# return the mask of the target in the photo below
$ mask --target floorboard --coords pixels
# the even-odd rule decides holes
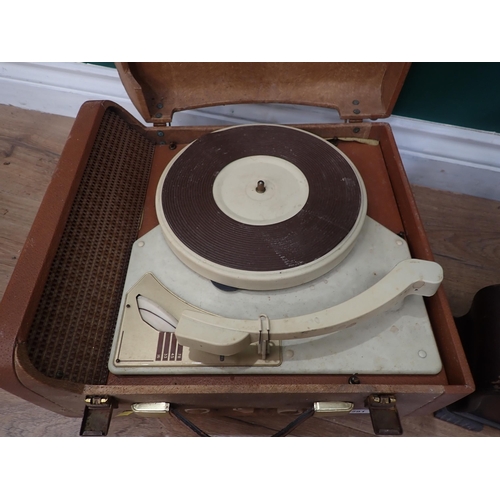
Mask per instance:
[[[8,106],[0,106],[0,298],[2,297],[37,210],[51,177],[73,122],[70,118],[23,110]],[[500,203],[477,198],[413,186],[415,197],[437,261],[443,266],[445,273],[444,285],[454,315],[458,316],[466,313],[474,295],[480,288],[500,282]],[[0,389],[0,436],[78,436],[81,420],[62,417],[40,408]],[[207,417],[193,417],[194,422],[209,433],[218,436],[268,436],[291,422],[291,417],[248,416],[233,418],[214,415]],[[162,419],[115,415],[111,421],[110,436],[192,436],[192,432],[172,417]],[[293,436],[373,436],[369,415],[359,415],[331,418],[311,418],[293,432]],[[427,415],[427,417],[407,417],[402,419],[406,436],[500,436],[500,431],[487,426],[481,433],[470,432]]]

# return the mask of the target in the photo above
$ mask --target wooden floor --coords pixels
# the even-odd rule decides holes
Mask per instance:
[[[70,129],[73,119],[0,105],[0,299],[4,292]],[[485,286],[500,283],[500,203],[487,200],[414,186],[414,191],[437,261],[443,266],[445,273],[444,285],[450,301],[453,314],[457,316],[466,313],[476,291]],[[80,419],[69,419],[39,408],[0,389],[0,436],[78,436]],[[290,421],[290,417],[242,417],[237,419],[219,416],[199,417],[192,420],[209,433],[218,436],[266,436],[283,427]],[[115,416],[112,421],[110,432],[111,436],[192,436],[191,431],[173,419],[149,419],[132,416]],[[296,436],[369,436],[373,434],[368,416],[361,415],[336,418],[314,418],[307,421],[292,434]],[[487,427],[480,433],[470,432],[428,416],[403,418],[405,436],[500,436],[500,431]]]

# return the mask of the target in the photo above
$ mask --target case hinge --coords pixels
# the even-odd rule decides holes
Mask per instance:
[[[393,395],[385,395],[372,395],[368,396],[365,405],[369,410],[374,432],[377,435],[402,435],[403,432],[396,404],[396,397]]]
[[[80,436],[106,436],[108,432],[112,414],[113,407],[112,409],[111,399],[107,396],[86,396],[85,401],[86,404],[82,421],[80,432]]]

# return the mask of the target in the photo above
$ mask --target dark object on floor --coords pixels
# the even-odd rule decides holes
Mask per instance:
[[[455,320],[472,373],[476,387],[476,392],[435,413],[436,417],[473,431],[482,431],[483,424],[500,429],[500,285],[494,285],[482,289],[475,295],[469,313]]]

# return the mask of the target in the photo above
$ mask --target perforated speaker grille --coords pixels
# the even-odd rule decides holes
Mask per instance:
[[[49,377],[87,384],[105,384],[108,375],[107,364],[132,245],[139,229],[154,149],[153,145],[109,108],[104,116],[92,149],[44,289],[28,338],[28,348],[31,361],[39,371]]]

